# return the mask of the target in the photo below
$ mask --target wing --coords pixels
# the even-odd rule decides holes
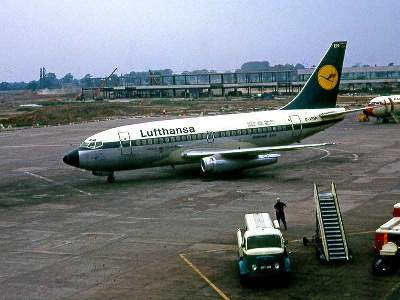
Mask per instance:
[[[228,157],[235,158],[256,156],[262,154],[270,153],[271,152],[276,152],[298,150],[306,148],[312,148],[326,146],[335,145],[335,143],[322,143],[318,144],[303,144],[293,145],[279,146],[263,147],[259,147],[239,149],[228,149],[230,150],[223,149],[199,149],[187,150],[181,153],[182,158],[190,160],[191,159],[198,159],[209,156],[216,155],[220,155],[224,157]]]

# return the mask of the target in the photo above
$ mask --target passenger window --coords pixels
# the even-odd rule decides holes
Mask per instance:
[[[152,139],[148,139],[147,142],[150,146],[152,143]]]
[[[159,144],[159,138],[155,138],[154,140],[153,138],[153,143],[155,144]]]
[[[146,145],[146,140],[141,140],[141,145]]]
[[[169,143],[170,142],[170,138],[168,137],[163,138],[165,139],[165,143]]]
[[[264,133],[267,132],[267,128],[265,127],[263,128],[262,129],[263,134]]]
[[[206,133],[202,133],[202,139],[206,139],[207,138],[207,134]]]
[[[182,137],[181,135],[182,141],[186,141],[187,140],[185,135],[183,135]]]
[[[188,141],[190,141],[191,140],[191,136],[189,135],[186,136]]]
[[[262,128],[257,128],[258,133],[262,133]]]
[[[246,129],[242,129],[241,132],[242,135],[246,135]]]
[[[175,142],[175,137],[171,136],[173,137],[170,137],[170,141],[173,142]]]
[[[197,138],[198,140],[202,139],[202,135],[199,133],[198,135],[197,133]]]
[[[176,140],[177,142],[181,141],[181,136],[176,136]]]
[[[230,131],[226,131],[226,135],[228,138],[231,134],[231,132]]]
[[[139,146],[140,144],[140,140],[136,140],[135,143],[136,146]]]
[[[223,130],[221,133],[221,137],[225,137],[225,132]]]
[[[197,138],[196,139],[196,134],[193,134],[192,136],[192,140],[196,140]]]

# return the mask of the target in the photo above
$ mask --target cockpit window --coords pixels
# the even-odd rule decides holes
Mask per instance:
[[[97,149],[102,147],[104,142],[98,141],[95,139],[89,139],[91,140],[86,140],[81,143],[80,147],[84,148],[93,149]]]

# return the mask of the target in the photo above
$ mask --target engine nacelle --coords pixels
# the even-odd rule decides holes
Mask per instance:
[[[278,154],[268,154],[266,155],[259,155],[254,158],[245,158],[237,159],[227,158],[223,158],[217,155],[205,157],[201,159],[201,168],[202,172],[206,174],[215,173],[220,173],[233,171],[262,166],[273,164],[277,162],[280,155]]]

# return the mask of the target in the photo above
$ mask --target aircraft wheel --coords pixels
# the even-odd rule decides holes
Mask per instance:
[[[107,178],[108,183],[114,183],[115,182],[115,178],[114,175],[109,175]]]

